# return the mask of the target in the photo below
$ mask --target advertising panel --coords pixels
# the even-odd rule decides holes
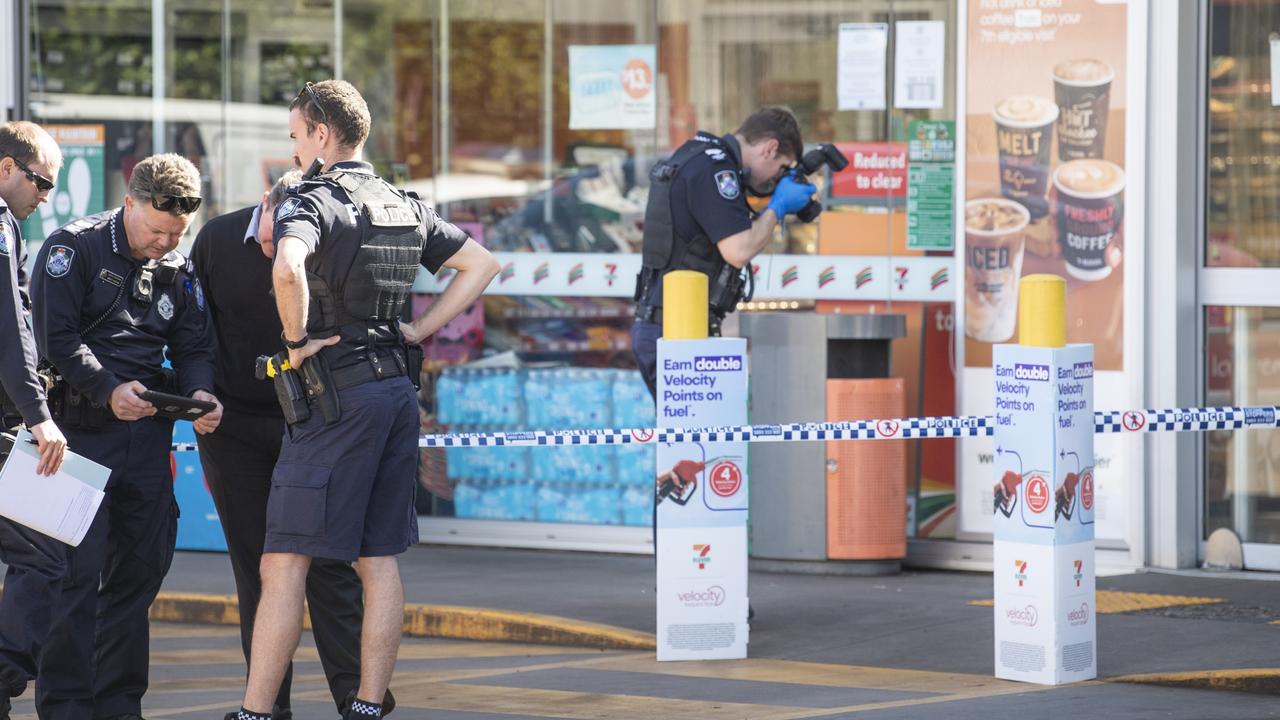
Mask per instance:
[[[657,521],[657,589],[658,661],[746,658],[747,627],[747,551],[746,528],[748,503],[747,444],[743,442],[663,443],[657,447],[656,503]],[[657,423],[661,428],[720,427],[747,423],[747,341],[736,338],[712,338],[703,340],[658,340]]]
[[[1141,94],[1130,85],[1143,82],[1142,67],[1131,67],[1133,34],[1145,31],[1134,19],[1144,3],[1089,0],[968,0],[965,102],[963,232],[957,231],[963,275],[961,413],[992,414],[992,347],[1018,340],[1018,283],[1022,276],[1048,272],[1067,281],[1067,342],[1094,345],[1098,396],[1107,400],[1099,409],[1120,409],[1140,400],[1140,356],[1125,356],[1141,339],[1142,252],[1141,164],[1126,159],[1140,144]],[[1140,477],[1140,448],[1129,438],[1103,435],[1097,438],[1096,514],[1099,538],[1126,540],[1132,499],[1131,478]],[[998,458],[990,438],[961,442],[960,534],[991,533],[989,500],[983,486]]]
[[[995,465],[992,475],[993,569],[995,600],[994,648],[996,677],[1054,685],[1096,677],[1096,638],[1093,583],[1095,509],[1093,399],[1093,349],[1086,345],[1052,348],[999,345],[994,351]]]

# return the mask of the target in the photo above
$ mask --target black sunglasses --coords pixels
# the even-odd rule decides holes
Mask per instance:
[[[303,93],[307,95],[312,105],[320,114],[322,123],[329,125],[328,117],[313,88],[313,83],[309,81],[305,83],[302,93],[298,93],[300,98]]]
[[[153,193],[151,197],[152,206],[159,211],[170,212],[176,212],[184,215],[193,213],[201,206],[202,198],[197,196],[184,196]]]
[[[51,191],[55,186],[54,181],[32,170],[15,156],[9,156],[14,162],[24,173],[27,179],[36,185],[37,189],[41,191]]]

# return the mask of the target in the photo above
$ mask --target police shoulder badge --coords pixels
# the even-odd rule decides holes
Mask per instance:
[[[197,306],[200,310],[205,310],[205,296],[201,284],[198,279],[193,280],[194,288],[194,295]]]
[[[64,245],[55,245],[50,250],[46,263],[46,270],[48,275],[55,278],[65,276],[69,271],[75,254],[75,250]]]
[[[724,170],[719,172],[714,176],[718,192],[724,198],[728,200],[733,200],[738,198],[740,193],[737,173],[732,170]]]
[[[10,252],[10,240],[8,230],[8,226],[4,222],[0,221],[0,255],[8,256]]]
[[[300,198],[295,197],[291,197],[281,204],[275,213],[274,220],[278,222],[295,214],[299,207],[301,202]]]
[[[168,293],[162,293],[157,303],[157,309],[161,317],[166,320],[172,319],[174,312],[174,304]]]

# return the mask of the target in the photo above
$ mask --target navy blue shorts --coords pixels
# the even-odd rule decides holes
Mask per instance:
[[[348,561],[363,557],[398,555],[418,541],[417,517],[414,504],[418,450],[419,411],[414,389],[407,378],[399,377],[357,385],[339,392],[341,419],[333,425],[326,425],[321,413],[314,407],[309,420],[287,427],[268,500],[265,552],[285,552]]]

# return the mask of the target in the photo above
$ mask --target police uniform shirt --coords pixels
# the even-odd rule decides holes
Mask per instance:
[[[26,249],[16,218],[4,202],[0,199],[0,261],[5,265],[0,270],[0,338],[5,338],[0,343],[0,384],[6,397],[5,408],[15,410],[29,427],[50,419],[43,388],[34,374],[36,363],[36,347],[28,316],[30,304],[27,294],[25,265]]]
[[[730,134],[722,139],[701,131],[690,141],[707,145],[703,151],[683,164],[675,177],[671,193],[673,226],[679,238],[687,240],[703,233],[713,244],[751,228],[751,214],[742,184],[740,150],[736,138]]]
[[[356,209],[343,189],[330,183],[317,183],[302,192],[291,192],[276,210],[273,234],[277,239],[292,236],[303,241],[308,250],[307,269],[320,277],[336,298],[340,298],[350,269],[361,246],[361,231]],[[425,241],[419,262],[433,275],[461,248],[468,238],[465,232],[440,218],[433,210],[415,198],[410,198],[422,221],[421,231]],[[371,164],[355,161],[334,163],[331,169],[374,174]],[[354,347],[344,343],[350,349],[360,351],[366,348],[358,341]],[[351,364],[340,359],[334,368]]]
[[[77,220],[52,233],[41,249],[34,264],[32,286],[36,341],[42,356],[49,360],[72,386],[98,404],[107,406],[115,386],[136,379],[151,389],[162,367],[166,350],[178,377],[177,393],[188,397],[197,390],[213,390],[215,341],[204,305],[203,291],[185,259],[175,251],[163,259],[183,268],[172,285],[153,284],[151,303],[136,299],[131,290],[135,277],[146,261],[133,258],[125,233],[122,208]]]

